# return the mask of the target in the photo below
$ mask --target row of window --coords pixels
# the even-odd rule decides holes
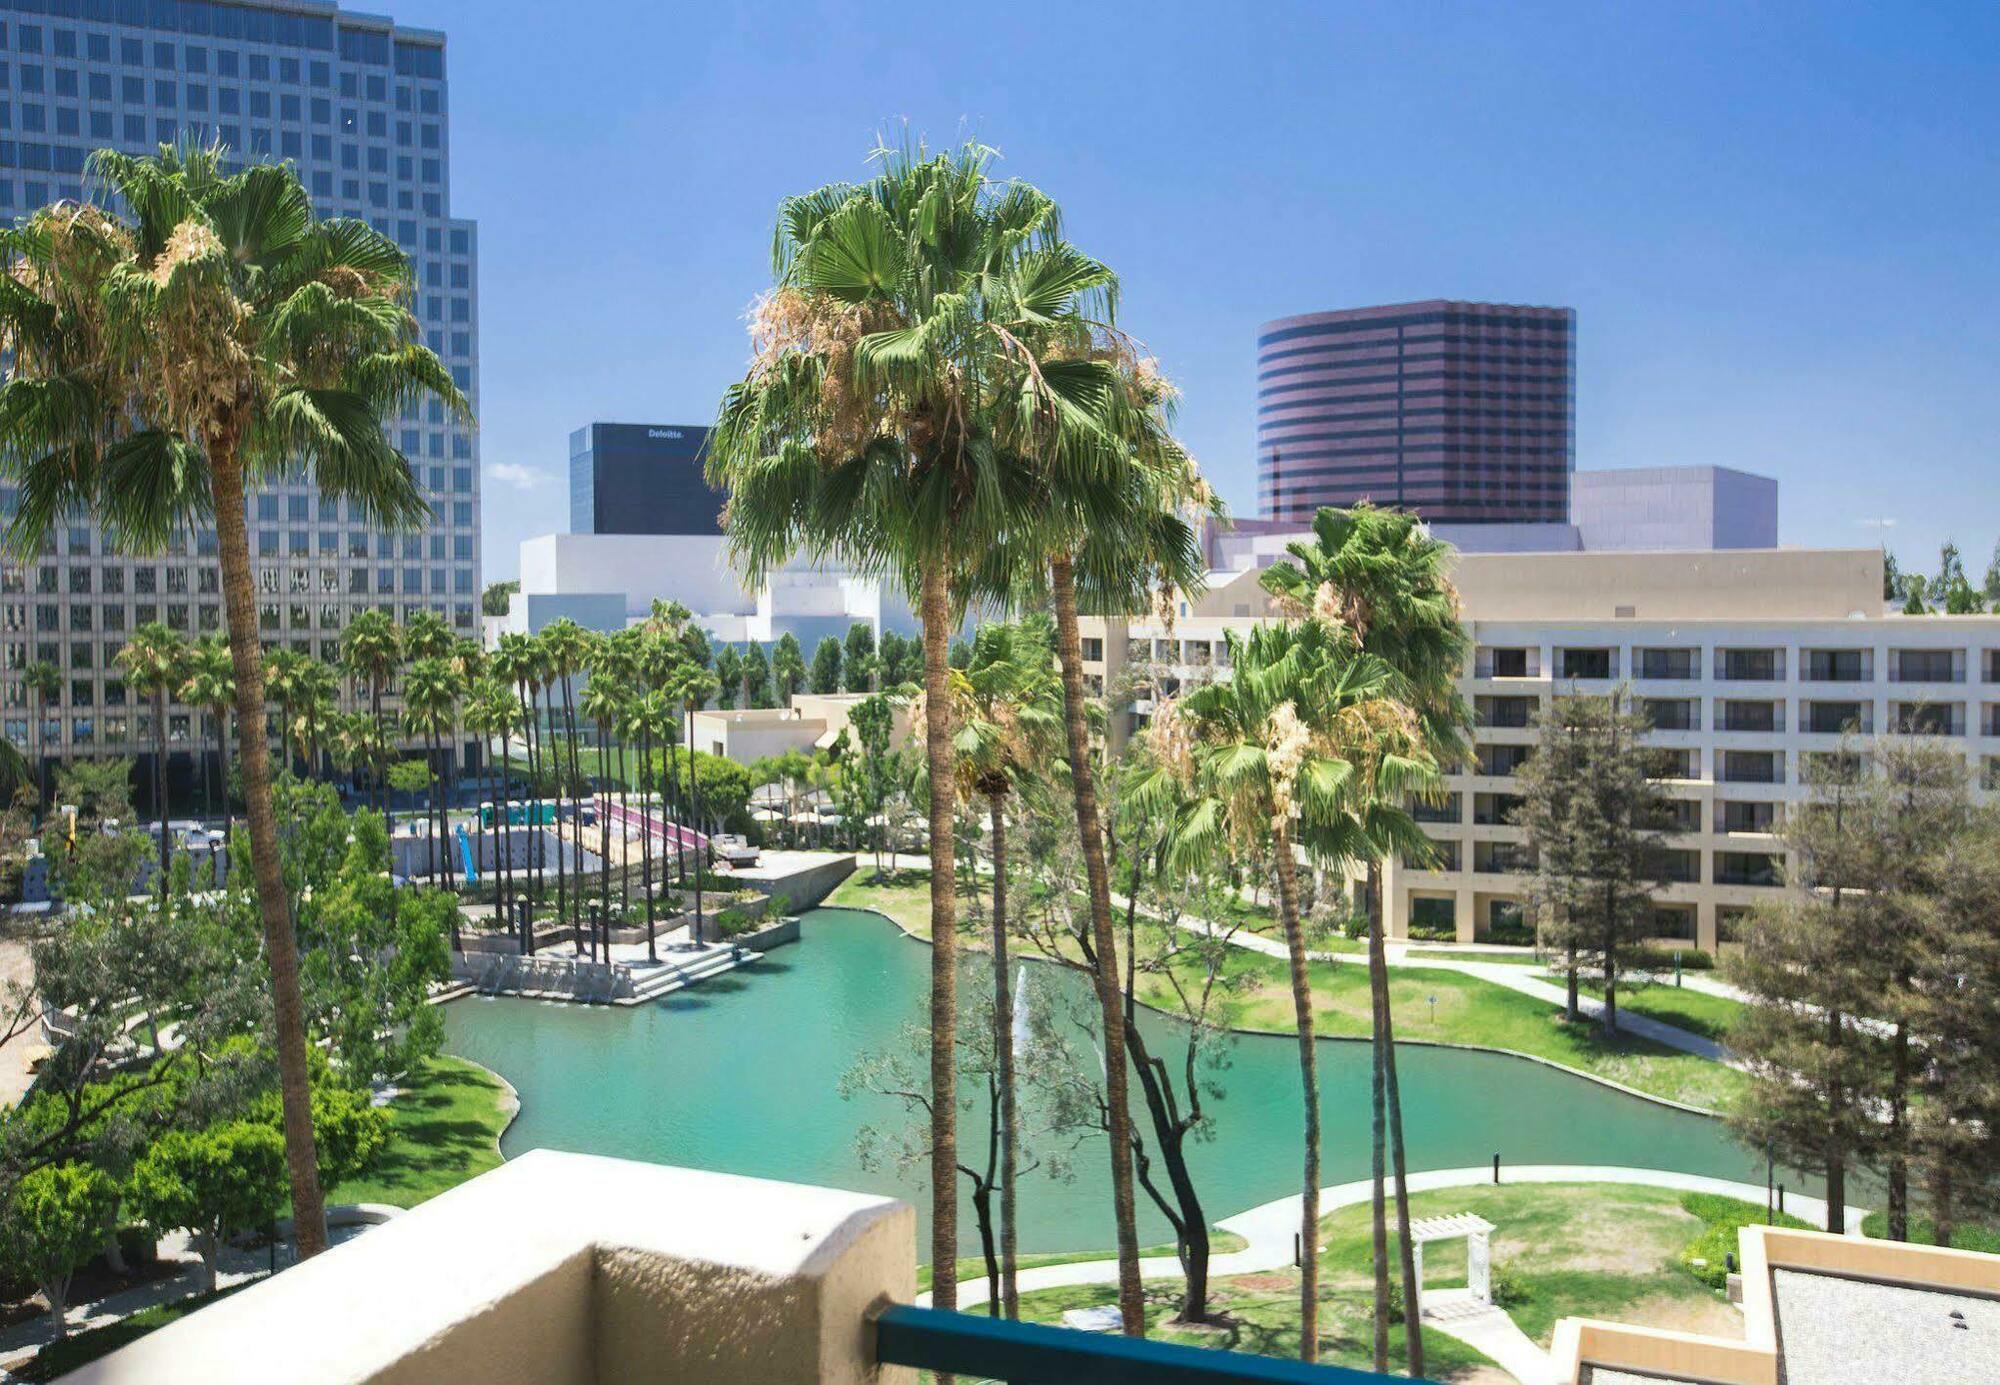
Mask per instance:
[[[118,66],[141,67],[206,75],[213,66],[214,75],[297,85],[303,80],[313,88],[330,89],[334,83],[334,67],[330,61],[166,41],[58,27],[45,32],[40,24],[15,24],[11,45],[6,24],[0,22],[0,49],[11,47],[17,54],[112,63],[115,42]],[[426,45],[398,44],[398,75],[428,81],[442,80],[442,52]],[[344,31],[341,58],[347,62],[385,65],[387,37],[379,32]],[[341,70],[337,87],[343,96],[387,100],[389,82],[385,75]],[[400,82],[395,86],[398,109],[439,113],[443,102],[443,87]],[[260,24],[308,25],[316,32],[327,22],[232,8],[224,12],[236,19],[235,27]],[[157,17],[137,10],[131,16],[117,15],[116,19],[140,24]],[[209,6],[182,2],[179,11],[213,10]],[[109,10],[106,0],[89,0],[93,7]],[[262,40],[284,42],[275,29]],[[422,53],[426,49],[435,56],[427,62]]]
[[[1728,799],[1715,802],[1711,821],[1715,832],[1731,834],[1774,832],[1781,818],[1781,805],[1774,801]],[[1525,801],[1520,795],[1502,792],[1477,792],[1470,795],[1472,826],[1516,826]],[[1421,823],[1441,825],[1463,825],[1467,794],[1452,790],[1435,801],[1414,801],[1409,805],[1412,818]],[[1700,804],[1694,799],[1669,799],[1666,806],[1668,818],[1662,829],[1678,833],[1701,832]]]
[[[1622,676],[1625,668],[1640,680],[1689,681],[1702,679],[1704,667],[1712,669],[1714,678],[1727,681],[1786,681],[1789,659],[1785,647],[1718,647],[1708,652],[1699,647],[1636,647],[1627,663],[1617,646],[1556,647],[1552,652],[1554,677],[1567,680],[1611,680]],[[1968,653],[1964,648],[1893,648],[1885,651],[1887,681],[1894,683],[1962,683],[1967,679]],[[1876,651],[1868,648],[1808,648],[1799,651],[1799,679],[1808,682],[1867,682],[1875,680]],[[1476,678],[1534,678],[1542,676],[1542,650],[1532,646],[1480,646],[1475,657]],[[2000,649],[1988,649],[1972,666],[1983,670],[1984,681],[2000,682]]]
[[[1658,877],[1670,883],[1734,885],[1771,887],[1783,884],[1782,854],[1773,852],[1722,850],[1706,853],[1694,849],[1673,847],[1661,849],[1653,864]],[[1483,840],[1473,842],[1469,868],[1476,874],[1510,875],[1531,873],[1536,865],[1533,851],[1523,842]],[[1433,859],[1415,868],[1454,873],[1465,868],[1466,856],[1461,841],[1446,839],[1433,841]],[[1703,855],[1709,856],[1706,881],[1703,872]]]

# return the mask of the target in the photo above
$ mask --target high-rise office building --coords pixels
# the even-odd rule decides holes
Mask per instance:
[[[708,428],[701,426],[595,422],[573,432],[570,438],[571,533],[584,534],[721,535],[724,495],[708,485],[703,475]]]
[[[240,160],[294,163],[321,214],[364,218],[403,247],[416,268],[413,310],[424,338],[477,409],[477,228],[450,211],[449,108],[444,35],[308,0],[0,0],[0,216],[16,218],[56,199],[103,195],[84,175],[88,153],[104,146],[140,154],[177,140],[221,141]],[[152,713],[126,692],[112,659],[132,629],[156,619],[191,638],[224,629],[212,529],[187,533],[162,557],[132,558],[112,552],[98,530],[81,522],[63,529],[37,562],[0,561],[0,733],[51,758],[88,753],[151,753]],[[409,459],[434,518],[416,532],[381,533],[356,511],[303,485],[263,486],[251,498],[247,521],[266,648],[287,647],[331,658],[352,615],[378,605],[400,618],[433,609],[463,635],[476,635],[480,585],[479,472],[476,434],[429,402],[387,422],[391,438]],[[175,706],[168,710],[169,774],[177,782],[214,741],[199,710]],[[62,695],[46,709],[30,703],[21,670],[39,660],[61,671]],[[16,496],[0,487],[0,508],[10,514]]]
[[[1566,523],[1574,458],[1574,310],[1436,300],[1302,315],[1266,323],[1259,333],[1257,443],[1260,512],[1267,520],[1308,522],[1317,507],[1367,501],[1413,509],[1429,519],[1452,523]]]

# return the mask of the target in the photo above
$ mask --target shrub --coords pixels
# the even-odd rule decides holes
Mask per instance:
[[[1765,1223],[1766,1211],[1759,1205],[1715,1194],[1685,1193],[1679,1198],[1682,1209],[1704,1222],[1704,1229],[1680,1251],[1682,1265],[1698,1280],[1716,1290],[1727,1286],[1727,1258],[1738,1252],[1738,1232],[1742,1227]],[[1774,1217],[1775,1225],[1810,1230],[1810,1224],[1789,1214]]]
[[[1675,949],[1652,946],[1634,949],[1621,960],[1621,970],[1628,972],[1637,971],[1654,973],[1671,978],[1675,964]],[[1679,950],[1680,964],[1683,971],[1708,970],[1715,966],[1714,957],[1690,944]]]
[[[1428,941],[1455,941],[1458,935],[1454,925],[1424,924],[1412,923],[1408,929],[1408,937],[1413,940]]]
[[[1991,1254],[2000,1254],[2000,1230],[1977,1224],[1962,1224],[1954,1229],[1951,1239],[1951,1247]],[[1933,1219],[1913,1212],[1908,1219],[1909,1242],[1916,1244],[1935,1245],[1936,1230]],[[1887,1220],[1885,1212],[1878,1209],[1867,1214],[1862,1223],[1863,1234],[1874,1239],[1887,1239]]]
[[[726,938],[739,936],[754,930],[760,923],[744,910],[729,907],[713,917],[713,922],[719,936]]]

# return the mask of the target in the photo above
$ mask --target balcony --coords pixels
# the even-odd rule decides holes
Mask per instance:
[[[1700,729],[1699,700],[1685,698],[1673,699],[1648,698],[1641,701],[1640,709],[1655,730],[1668,731],[1691,731]]]
[[[1609,648],[1567,648],[1556,651],[1558,676],[1565,680],[1608,680],[1618,677],[1617,650]]]
[[[1717,777],[1720,782],[1775,784],[1784,782],[1784,759],[1782,753],[1765,751],[1725,751],[1720,753],[1720,771]]]
[[[1850,701],[1826,702],[1814,701],[1803,704],[1801,730],[1817,734],[1870,734],[1873,730],[1873,703]]]
[[[1776,733],[1784,731],[1785,723],[1783,704],[1774,702],[1729,700],[1719,703],[1716,730],[1726,732]]]
[[[1475,676],[1479,678],[1530,678],[1541,676],[1539,650],[1519,647],[1482,647],[1475,654]]]
[[[1727,834],[1767,834],[1776,830],[1777,806],[1774,802],[1725,800],[1716,804],[1716,831]]]
[[[1726,885],[1774,887],[1782,883],[1780,857],[1766,853],[1719,852],[1715,856],[1715,883]]]
[[[1014,1381],[1155,1381],[1185,1385],[1254,1379],[1342,1385],[1385,1379],[1365,1373],[914,1307],[916,1222],[909,1205],[878,1196],[583,1155],[534,1150],[327,1253],[200,1309],[65,1378],[77,1385],[249,1385],[307,1377],[324,1385],[459,1385],[473,1381],[535,1382],[539,1385],[705,1385],[754,1380],[763,1385],[910,1385],[917,1368]]]
[[[1718,650],[1718,676],[1725,681],[1782,681],[1786,678],[1785,657],[1783,649],[1736,648]]]
[[[1461,820],[1462,799],[1460,794],[1454,792],[1446,795],[1440,801],[1430,801],[1420,798],[1411,799],[1408,810],[1413,820],[1420,823],[1457,825]]]
[[[1872,677],[1872,651],[1864,649],[1810,649],[1802,652],[1801,676],[1804,681],[1817,682],[1857,683],[1869,681]]]
[[[1475,713],[1480,726],[1507,729],[1524,729],[1528,727],[1539,704],[1536,698],[1524,696],[1480,696],[1475,698]]]
[[[1513,825],[1514,815],[1524,802],[1520,795],[1510,794],[1480,793],[1474,796],[1473,821],[1475,825],[1490,826]]]
[[[1963,650],[1923,650],[1899,649],[1890,652],[1890,681],[1900,683],[1963,683],[1965,675],[1965,656]]]
[[[1693,648],[1642,648],[1634,650],[1635,677],[1646,680],[1679,681],[1693,680],[1701,678],[1701,651]]]
[[[1501,841],[1482,841],[1475,843],[1473,868],[1476,873],[1489,874],[1531,873],[1534,868],[1533,854],[1523,844]]]
[[[1483,744],[1476,748],[1476,773],[1489,777],[1512,777],[1531,756],[1533,747],[1524,745]]]
[[[1959,703],[1905,702],[1892,704],[1890,716],[1891,725],[1896,734],[1915,736],[1962,736],[1965,730],[1964,709]]]

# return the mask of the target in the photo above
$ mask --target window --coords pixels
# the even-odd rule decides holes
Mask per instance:
[[[1956,703],[1924,702],[1904,702],[1892,704],[1891,717],[1895,733],[1906,735],[1945,736],[1963,735],[1964,730],[1963,707]]]
[[[1804,704],[1801,730],[1817,734],[1868,733],[1872,731],[1873,704],[1857,701],[1812,701]]]
[[[1781,783],[1784,779],[1784,758],[1782,753],[1772,751],[1726,750],[1719,752],[1721,766],[1720,781],[1735,783]]]
[[[1411,800],[1409,810],[1413,819],[1419,822],[1445,824],[1457,824],[1461,819],[1462,796],[1455,792],[1445,795],[1436,802],[1420,798]]]
[[[1775,886],[1781,883],[1780,858],[1770,853],[1718,852],[1715,857],[1715,881],[1719,884],[1759,886]]]
[[[1963,652],[1956,650],[1904,650],[1891,651],[1891,680],[1897,682],[1949,683],[1963,681]]]
[[[1651,698],[1642,700],[1640,708],[1654,729],[1672,731],[1698,730],[1700,726],[1699,703],[1696,699],[1666,699]]]
[[[1525,801],[1521,795],[1502,793],[1479,793],[1474,796],[1473,821],[1475,825],[1514,825],[1515,815],[1521,808]]]
[[[1785,676],[1783,651],[1775,649],[1726,649],[1718,651],[1721,679],[1737,681],[1780,681]]]
[[[1522,745],[1489,745],[1477,746],[1477,765],[1479,774],[1491,777],[1512,777],[1519,769],[1532,755],[1533,747]]]
[[[1724,833],[1769,833],[1775,830],[1777,819],[1777,806],[1774,802],[1725,800],[1717,804],[1717,830]]]
[[[1783,730],[1782,704],[1766,701],[1725,700],[1719,703],[1717,729],[1728,732],[1754,732],[1769,733]]]
[[[1480,724],[1489,727],[1519,729],[1529,726],[1539,702],[1536,698],[1524,696],[1480,696],[1475,699],[1475,710]]]
[[[1688,648],[1643,648],[1634,651],[1637,676],[1642,679],[1683,680],[1698,678],[1700,674],[1700,650]]]
[[[1607,648],[1563,649],[1558,654],[1560,677],[1566,679],[1608,679],[1616,676],[1616,664],[1615,651]]]
[[[1871,651],[1858,649],[1812,649],[1803,652],[1802,677],[1807,681],[1844,682],[1865,682],[1870,676]]]

